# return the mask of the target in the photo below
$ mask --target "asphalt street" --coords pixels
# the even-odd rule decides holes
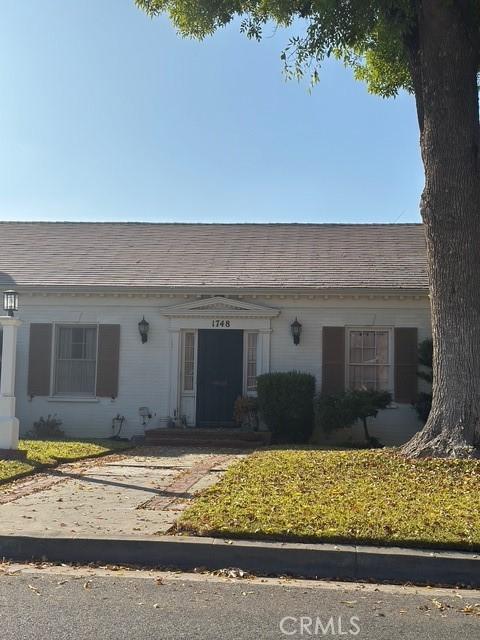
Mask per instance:
[[[372,640],[403,638],[407,639],[436,640],[480,637],[480,592],[389,586],[258,579],[234,579],[192,574],[168,574],[156,572],[112,571],[64,567],[39,569],[32,566],[0,565],[0,640],[94,640],[181,639],[216,640],[226,638],[233,640],[348,637]]]

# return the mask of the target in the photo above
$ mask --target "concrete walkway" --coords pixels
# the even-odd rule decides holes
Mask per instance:
[[[85,537],[90,535],[105,536],[153,536],[167,532],[196,492],[216,482],[228,465],[242,456],[233,452],[209,451],[196,448],[159,447],[150,448],[143,447],[122,454],[91,461],[68,464],[24,480],[18,481],[8,490],[0,489],[0,535]]]

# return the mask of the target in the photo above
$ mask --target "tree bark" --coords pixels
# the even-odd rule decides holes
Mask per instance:
[[[480,444],[480,197],[479,146],[480,132],[477,81],[479,41],[472,27],[476,22],[470,12],[472,4],[467,0],[418,0],[418,30],[408,43],[420,130],[420,143],[425,172],[425,186],[421,200],[421,210],[426,236],[434,352],[433,365],[432,409],[425,427],[402,448],[407,456],[469,457],[478,456]]]

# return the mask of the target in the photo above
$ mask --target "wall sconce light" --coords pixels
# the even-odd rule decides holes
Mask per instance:
[[[291,324],[291,331],[293,338],[294,345],[298,345],[300,342],[300,337],[302,330],[302,326],[296,317],[295,321]]]
[[[145,320],[145,316],[138,324],[139,331],[141,338],[142,343],[146,343],[148,338],[149,327],[149,323]]]
[[[3,307],[6,312],[8,316],[13,317],[15,311],[18,311],[18,297],[19,299],[18,293],[14,290],[7,290],[3,292]]]

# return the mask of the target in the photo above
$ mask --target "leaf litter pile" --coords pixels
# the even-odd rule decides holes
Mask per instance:
[[[178,525],[178,531],[193,534],[245,538],[364,543],[437,548],[480,550],[480,462],[465,460],[408,460],[391,450],[331,451],[307,450],[274,450],[256,453],[231,466],[219,483],[203,492],[183,514]]]

